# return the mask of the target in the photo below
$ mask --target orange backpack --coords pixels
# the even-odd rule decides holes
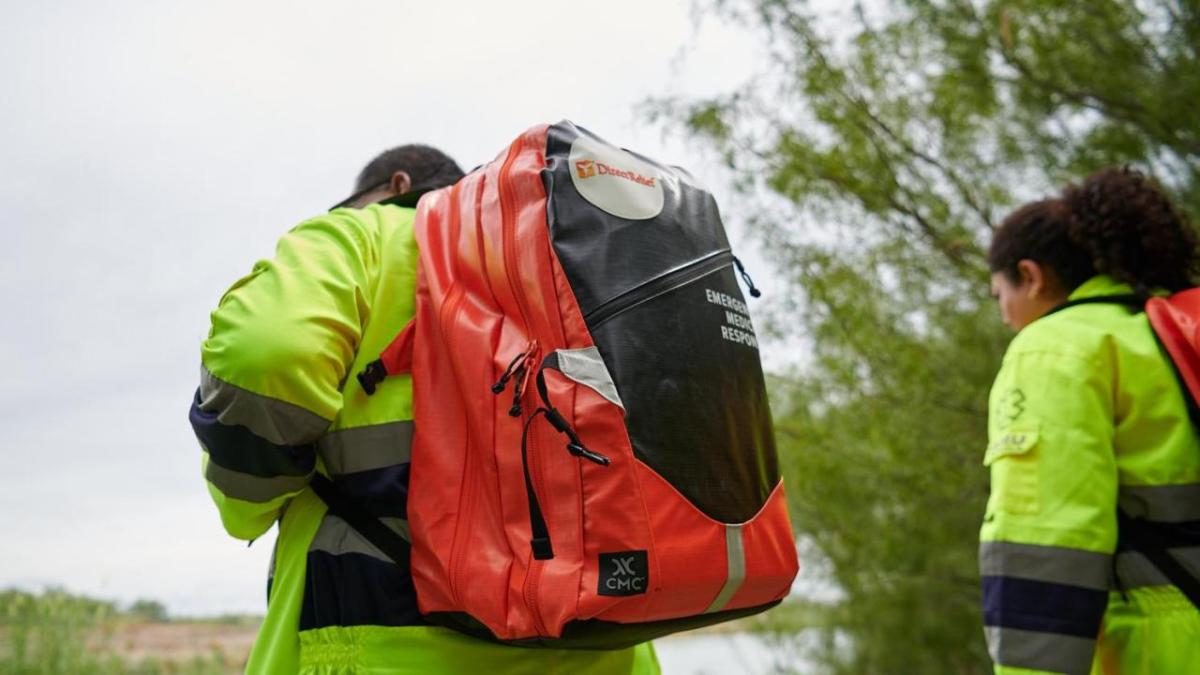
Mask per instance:
[[[411,567],[420,610],[428,621],[488,639],[529,646],[599,649],[621,648],[669,633],[755,614],[776,605],[787,595],[798,569],[756,339],[734,268],[750,281],[732,254],[714,200],[688,173],[612,146],[568,121],[528,130],[494,161],[475,170],[455,185],[423,196],[414,225],[420,253],[416,318],[361,378],[368,392],[397,371],[413,374],[415,430],[407,511],[412,535]]]

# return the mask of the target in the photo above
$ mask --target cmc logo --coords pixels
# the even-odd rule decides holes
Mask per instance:
[[[646,551],[628,551],[616,553],[600,553],[600,574],[598,594],[609,596],[626,596],[646,593],[648,581]]]
[[[632,591],[636,593],[643,592],[645,579],[641,576],[637,576],[633,568],[635,558],[630,557],[612,559],[615,566],[614,574],[605,580],[605,585],[609,590],[618,591]]]

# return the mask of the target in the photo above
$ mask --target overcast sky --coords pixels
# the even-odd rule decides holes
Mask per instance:
[[[360,166],[383,148],[414,140],[442,147],[467,168],[491,159],[527,126],[569,118],[616,143],[692,170],[729,202],[712,154],[641,119],[636,107],[648,97],[675,93],[700,96],[729,90],[753,75],[760,52],[755,36],[710,18],[696,23],[687,1],[523,2],[341,2],[333,14],[320,2],[40,2],[0,3],[0,298],[4,313],[0,352],[0,587],[61,584],[72,590],[127,601],[143,596],[164,601],[174,613],[263,612],[264,578],[273,534],[249,548],[224,535],[199,473],[200,453],[186,419],[209,313],[226,287],[271,252],[278,235],[347,195]],[[727,218],[735,243],[746,243],[735,219]],[[760,259],[743,245],[749,263]]]

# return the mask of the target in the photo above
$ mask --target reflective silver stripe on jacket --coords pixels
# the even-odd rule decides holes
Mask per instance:
[[[317,443],[317,450],[329,472],[335,475],[339,475],[384,468],[409,462],[411,458],[411,447],[413,431],[413,422],[407,420],[375,425],[350,428],[333,431],[320,438]]]
[[[1072,674],[1086,675],[1090,672],[1096,640],[1053,633],[1047,633],[992,626],[986,626],[985,632],[989,653],[995,663],[1005,666]]]
[[[1165,523],[1176,523],[1192,521],[1200,521],[1200,483],[1151,486],[1122,485],[1119,489],[1119,506],[1130,517]]]
[[[355,553],[366,555],[387,562],[395,562],[363,537],[360,533],[338,516],[326,513],[309,547],[309,551],[318,551],[336,555]],[[381,522],[396,532],[407,541],[411,540],[407,521],[399,518],[379,518]]]
[[[1063,584],[1098,590],[1108,590],[1111,586],[1112,555],[1072,548],[995,541],[985,541],[980,544],[979,555],[981,576],[1012,577],[1058,584]]]
[[[223,494],[228,497],[252,503],[265,503],[291,492],[298,492],[308,484],[311,474],[298,476],[259,477],[225,468],[210,459],[206,464],[205,478]],[[207,454],[207,448],[203,448]]]
[[[217,412],[219,423],[231,426],[244,426],[257,436],[277,445],[297,445],[312,442],[328,428],[331,422],[313,412],[294,404],[255,393],[216,378],[202,364],[199,408],[206,412]]]

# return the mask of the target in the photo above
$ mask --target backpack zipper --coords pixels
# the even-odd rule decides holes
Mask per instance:
[[[451,596],[461,604],[459,591],[463,586],[463,570],[460,563],[467,535],[467,528],[457,527],[454,533],[451,544],[449,583]],[[447,326],[453,323],[462,305],[465,295],[462,285],[454,284],[446,298],[437,318],[439,331],[445,331]],[[466,497],[460,505],[460,517],[469,522],[475,507],[474,473],[465,470],[463,493]],[[450,190],[450,203],[457,205],[460,186],[456,185]],[[459,217],[457,208],[451,208],[450,218],[454,221],[458,221]],[[460,227],[460,223],[453,221],[451,229],[455,231]],[[467,459],[468,464],[472,458],[468,453]]]
[[[505,272],[522,320],[526,335],[531,333],[527,301],[514,264],[517,259],[514,204],[515,197],[511,183],[508,179],[512,166],[525,144],[525,136],[521,135],[511,147],[499,173],[500,203],[502,219],[502,232]],[[547,632],[537,599],[537,593],[544,564],[543,560],[531,559],[523,594],[525,603],[534,621],[534,627],[538,634],[545,636]],[[519,417],[522,413],[519,399],[524,393],[527,376],[526,370],[514,388],[514,402],[510,412],[515,410]],[[540,493],[542,488],[536,471],[531,471],[534,490]],[[536,455],[536,444],[531,442],[528,450],[530,458]],[[521,362],[522,367],[530,360],[529,352]],[[530,423],[528,418],[523,423]]]
[[[670,270],[636,286],[604,302],[586,314],[583,318],[589,330],[593,331],[602,324],[622,313],[652,299],[693,282],[733,262],[733,255],[729,249],[723,249],[684,266]]]

